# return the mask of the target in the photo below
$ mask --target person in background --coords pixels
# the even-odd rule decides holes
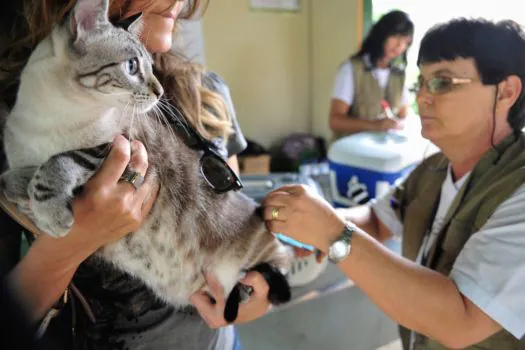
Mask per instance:
[[[405,85],[405,68],[407,64],[407,51],[411,44],[413,39],[414,26],[408,15],[404,12],[397,10],[384,14],[373,26],[364,40],[359,51],[342,63],[337,74],[333,90],[330,111],[330,127],[334,134],[334,139],[347,135],[364,131],[386,131],[390,129],[398,129],[402,127],[401,121],[405,118],[410,100],[409,92]],[[393,118],[385,114],[383,106],[386,102],[395,114]]]
[[[299,186],[280,188],[265,199],[265,216],[271,230],[316,247],[328,255],[361,290],[388,315],[402,326],[401,336],[405,349],[418,350],[458,349],[525,350],[525,212],[523,208],[525,195],[525,31],[514,21],[491,22],[481,19],[456,19],[433,28],[426,33],[421,43],[418,60],[420,75],[416,89],[422,127],[422,136],[435,144],[441,151],[424,160],[405,180],[373,204],[336,211],[325,201]],[[402,238],[402,256],[398,256],[379,243],[394,235]]]

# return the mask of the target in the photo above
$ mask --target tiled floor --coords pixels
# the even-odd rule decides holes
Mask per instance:
[[[370,350],[374,350],[382,346],[388,345],[388,350],[398,350],[400,344],[396,344],[397,334],[397,326],[390,320],[356,287],[351,287],[323,297],[296,305],[281,311],[274,312],[252,323],[239,327],[239,331],[242,341],[244,350]]]

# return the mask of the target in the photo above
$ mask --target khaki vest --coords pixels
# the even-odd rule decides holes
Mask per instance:
[[[380,102],[383,98],[390,103],[391,109],[400,108],[402,99],[405,82],[405,73],[395,68],[391,69],[386,88],[381,89],[371,70],[373,68],[364,61],[361,57],[351,58],[354,90],[353,102],[348,112],[349,118],[356,117],[368,120],[376,120],[382,111]],[[334,139],[348,135],[343,133],[334,133]]]
[[[475,234],[484,224],[502,202],[511,196],[513,192],[525,182],[525,136],[522,134],[518,136],[511,135],[497,146],[500,151],[500,155],[492,149],[484,155],[458,193],[446,215],[443,227],[424,262],[425,266],[448,276],[457,257],[471,235]],[[448,161],[441,152],[427,159],[413,171],[403,185],[397,188],[391,203],[404,225],[402,249],[403,256],[412,260],[416,259],[424,237],[431,226],[439,202],[441,186],[446,176]],[[503,330],[481,342],[467,349],[505,350],[525,349],[525,339],[517,340],[508,331]],[[415,350],[434,349],[447,349],[435,341],[420,334],[415,334]],[[404,349],[408,349],[409,331],[401,327],[401,333]]]

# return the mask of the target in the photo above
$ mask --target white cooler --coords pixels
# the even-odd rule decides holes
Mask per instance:
[[[409,173],[422,160],[436,151],[435,147],[417,133],[388,132],[384,133],[368,132],[363,132],[339,139],[330,146],[328,156],[330,171],[331,193],[334,207],[348,207],[360,204],[366,203],[369,199],[384,195],[395,182]]]

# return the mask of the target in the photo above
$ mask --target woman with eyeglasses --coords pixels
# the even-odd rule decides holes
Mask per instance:
[[[525,31],[513,21],[492,22],[480,19],[456,19],[428,30],[421,43],[418,60],[420,76],[416,89],[423,136],[442,151],[424,160],[402,183],[392,188],[391,192],[369,205],[336,211],[325,201],[299,186],[289,186],[272,192],[265,200],[265,218],[270,229],[316,247],[328,256],[373,301],[388,315],[401,325],[401,338],[405,349],[472,349],[511,350],[525,349],[525,210],[525,134]],[[396,255],[379,243],[393,236],[402,237],[402,256]]]
[[[45,234],[37,238],[23,258],[19,258],[21,227],[2,211],[0,225],[0,264],[3,284],[22,304],[27,321],[36,329],[50,314],[53,307],[61,310],[49,324],[45,336],[64,349],[145,349],[232,350],[240,347],[234,328],[224,321],[225,296],[213,277],[208,277],[213,300],[203,294],[194,294],[192,301],[196,307],[179,311],[157,299],[145,285],[128,275],[110,267],[84,261],[101,246],[116,241],[139,227],[152,207],[158,188],[156,184],[146,182],[138,189],[118,180],[129,162],[143,175],[149,166],[145,147],[137,141],[129,142],[122,136],[116,138],[111,151],[100,170],[86,185],[82,193],[71,203],[76,223],[67,237],[56,240]],[[199,67],[171,52],[174,32],[178,18],[190,18],[198,11],[203,12],[205,3],[197,0],[111,0],[110,5],[110,19],[118,24],[142,12],[143,28],[142,41],[154,57],[154,67],[168,97],[175,99],[180,110],[196,110],[190,95],[183,92],[198,90],[203,104],[199,115],[187,114],[192,130],[211,147],[202,161],[203,175],[216,190],[225,190],[232,184],[220,182],[223,175],[236,178],[222,162],[222,157],[227,158],[232,168],[237,169],[236,155],[246,147],[246,142],[239,128],[227,86],[217,74],[201,71]],[[4,116],[13,105],[20,73],[32,50],[75,5],[76,0],[8,0],[2,4],[0,40],[0,105]],[[269,307],[267,296],[268,287],[262,275],[251,271],[241,282],[254,288],[248,303],[240,305],[237,323],[247,322],[266,313]],[[82,295],[62,295],[72,280]],[[193,82],[201,80],[203,86],[195,86]]]
[[[396,10],[383,15],[379,21],[375,23],[364,40],[358,52],[342,63],[336,76],[332,96],[330,112],[330,127],[334,134],[334,139],[347,135],[364,131],[385,131],[391,129],[397,129],[402,127],[401,121],[405,118],[410,100],[410,95],[405,86],[405,69],[407,62],[406,53],[412,42],[414,26],[408,15],[404,12]],[[385,111],[385,101],[395,115],[388,115]]]

